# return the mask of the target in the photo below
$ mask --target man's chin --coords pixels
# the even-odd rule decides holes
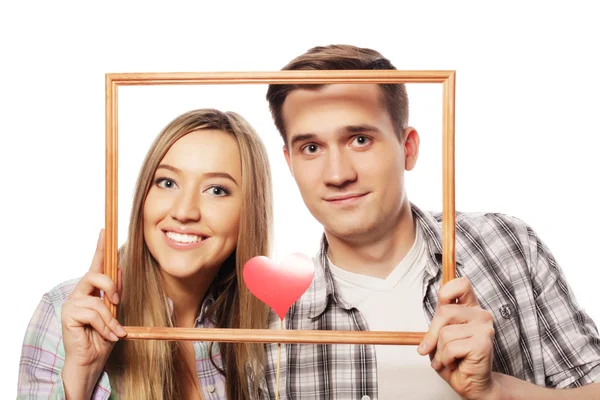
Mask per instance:
[[[329,228],[325,225],[328,232],[332,234],[341,239],[357,239],[362,238],[370,234],[372,230],[370,225],[365,224],[351,223],[338,224],[331,224]]]

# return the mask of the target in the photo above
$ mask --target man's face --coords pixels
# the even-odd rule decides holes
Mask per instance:
[[[385,234],[398,220],[404,197],[404,171],[412,169],[416,163],[419,141],[417,132],[411,128],[407,128],[405,141],[401,142],[394,131],[391,119],[382,101],[380,87],[374,84],[337,84],[326,86],[318,90],[298,89],[289,94],[283,105],[283,115],[287,136],[287,143],[284,154],[305,203],[311,213],[324,227],[326,231],[340,237],[358,239],[374,233]]]

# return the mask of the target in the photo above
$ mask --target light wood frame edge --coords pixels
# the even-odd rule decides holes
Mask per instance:
[[[118,214],[118,87],[137,85],[190,85],[213,84],[322,84],[345,83],[443,83],[443,166],[442,279],[443,285],[456,276],[455,221],[455,71],[395,70],[351,70],[329,71],[228,72],[160,73],[106,73],[106,128],[105,239],[105,274],[117,283],[118,242],[117,238]],[[225,342],[361,344],[418,345],[425,332],[329,331],[320,331],[225,329],[221,328],[201,329],[126,326],[127,339],[148,340],[191,340]],[[117,316],[117,308],[105,298],[105,303],[113,316]]]

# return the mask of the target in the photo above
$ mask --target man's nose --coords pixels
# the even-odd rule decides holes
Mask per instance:
[[[348,155],[343,150],[337,149],[333,149],[328,152],[326,164],[323,173],[324,183],[329,186],[333,186],[340,187],[356,180],[357,178],[357,174],[352,161]]]

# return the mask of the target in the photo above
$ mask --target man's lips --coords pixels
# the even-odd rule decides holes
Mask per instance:
[[[339,203],[347,201],[350,201],[363,197],[368,194],[368,192],[366,193],[350,193],[339,195],[328,197],[325,198],[326,201],[334,203]]]

